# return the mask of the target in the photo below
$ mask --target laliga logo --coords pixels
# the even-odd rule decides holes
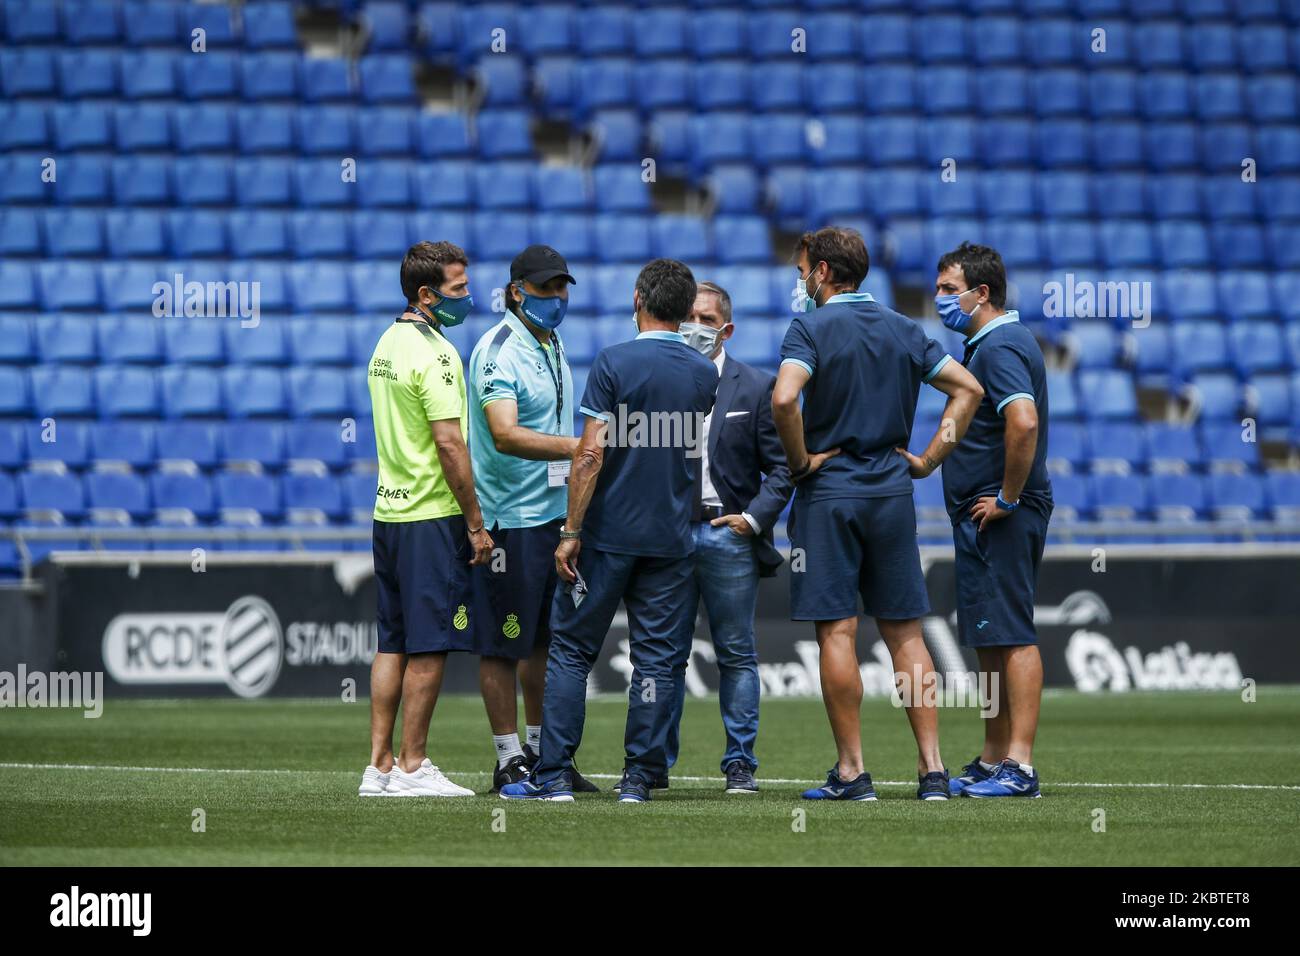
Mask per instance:
[[[247,699],[265,694],[278,678],[284,654],[284,635],[274,610],[260,597],[246,596],[235,600],[224,613],[121,614],[108,623],[103,639],[103,657],[107,673],[120,684],[226,684],[232,692]]]

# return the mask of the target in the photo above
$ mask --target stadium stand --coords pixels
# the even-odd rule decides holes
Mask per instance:
[[[623,338],[636,269],[652,256],[677,256],[731,291],[740,328],[733,350],[746,361],[772,370],[791,307],[790,239],[800,231],[836,222],[861,229],[873,256],[867,290],[917,316],[960,357],[960,341],[936,324],[928,300],[936,256],[967,238],[996,244],[1009,265],[1014,303],[1050,354],[1056,538],[1153,540],[1192,533],[1278,536],[1300,500],[1300,2],[1223,4],[1178,0],[1103,3],[826,0],[642,5],[622,2],[524,4],[385,0],[3,0],[0,28],[0,531],[87,530],[58,547],[219,545],[214,529],[287,529],[283,536],[227,535],[221,547],[370,547],[364,534],[328,536],[367,525],[375,469],[364,366],[381,328],[401,309],[396,262],[412,240],[449,238],[468,249],[477,312],[450,336],[465,357],[488,325],[512,255],[530,240],[556,245],[579,277],[563,332],[579,383],[598,349]],[[935,480],[916,489],[926,541],[947,536]],[[1051,283],[1096,294],[1050,308]],[[0,549],[0,575],[18,575],[22,549]],[[933,396],[923,395],[916,434],[939,418]],[[35,559],[54,545],[37,533],[22,546]],[[211,315],[228,282],[235,315]],[[1144,297],[1112,312],[1115,290]],[[186,314],[185,300],[204,301],[203,317]]]

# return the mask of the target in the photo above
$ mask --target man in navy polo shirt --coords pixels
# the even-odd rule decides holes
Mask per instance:
[[[937,263],[936,302],[944,325],[968,335],[963,363],[984,388],[984,397],[962,443],[942,468],[945,498],[953,526],[959,638],[964,646],[976,648],[982,673],[997,673],[999,701],[996,716],[986,717],[984,750],[951,783],[951,791],[968,797],[1039,796],[1039,780],[1031,761],[1042,688],[1042,669],[1033,617],[1037,571],[1042,558],[1053,501],[1046,465],[1048,438],[1048,399],[1044,359],[1034,335],[1019,322],[1018,312],[1005,310],[1007,279],[1000,253],[986,246],[963,243]]]
[[[699,456],[704,421],[715,401],[719,378],[714,364],[688,345],[678,329],[696,299],[696,282],[687,265],[662,258],[646,265],[637,279],[634,295],[637,338],[602,350],[593,364],[579,410],[587,418],[570,473],[567,514],[554,564],[563,585],[557,590],[551,612],[552,635],[544,693],[541,752],[531,780],[502,786],[501,797],[563,801],[573,800],[572,759],[582,737],[588,678],[621,600],[627,609],[633,670],[625,735],[625,770],[619,789],[621,803],[648,801],[652,783],[667,772],[667,740],[675,711],[673,671],[677,642],[695,608],[691,603],[693,472],[691,457]]]
[[[856,650],[858,601],[875,620],[898,673],[917,691],[905,705],[918,748],[919,799],[947,800],[950,785],[939,751],[937,710],[919,691],[936,678],[919,619],[930,610],[917,544],[912,478],[931,474],[961,439],[982,396],[978,383],[913,321],[877,303],[870,294],[855,292],[868,273],[869,259],[862,237],[851,229],[827,228],[801,236],[796,257],[804,313],[792,320],[781,349],[781,365],[772,400],[775,420],[797,488],[790,520],[792,618],[816,621],[822,691],[839,756],[824,786],[804,792],[806,799],[874,800],[875,790],[863,766],[860,738],[861,681]],[[898,451],[909,440],[920,384],[928,383],[949,396],[943,421],[923,455],[913,464]]]

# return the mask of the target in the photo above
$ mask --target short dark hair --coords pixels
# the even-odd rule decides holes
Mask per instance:
[[[1001,256],[994,248],[965,241],[954,250],[942,256],[937,264],[937,270],[940,274],[953,265],[960,266],[968,287],[973,289],[986,284],[989,289],[989,298],[994,307],[1000,309],[1005,308],[1007,284],[1005,267]]]
[[[447,241],[432,242],[422,241],[410,247],[405,255],[401,268],[401,287],[408,303],[417,302],[419,289],[426,286],[437,291],[445,281],[445,267],[456,262],[466,267],[470,264],[466,253],[459,246]]]
[[[643,310],[658,320],[677,325],[689,317],[697,292],[697,286],[692,272],[686,264],[677,260],[661,258],[652,261],[643,268],[637,278],[635,288],[640,297]]]
[[[856,290],[868,274],[870,263],[868,252],[861,234],[854,229],[838,227],[827,227],[800,235],[796,252],[806,251],[811,266],[815,268],[818,263],[825,261],[830,268],[831,280],[837,284],[848,284]]]
[[[706,281],[697,284],[697,293],[704,293],[711,294],[717,297],[719,301],[719,311],[723,320],[724,324],[732,321],[732,307],[730,297],[726,290],[714,282]]]

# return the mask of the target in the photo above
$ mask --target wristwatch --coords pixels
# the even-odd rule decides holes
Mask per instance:
[[[1004,501],[1000,489],[996,497],[996,504],[999,509],[1009,512],[1015,511],[1019,506],[1019,501],[1011,502]]]
[[[579,530],[571,531],[562,526],[560,530],[560,538],[563,540],[568,540],[579,539],[581,535],[581,531]]]

